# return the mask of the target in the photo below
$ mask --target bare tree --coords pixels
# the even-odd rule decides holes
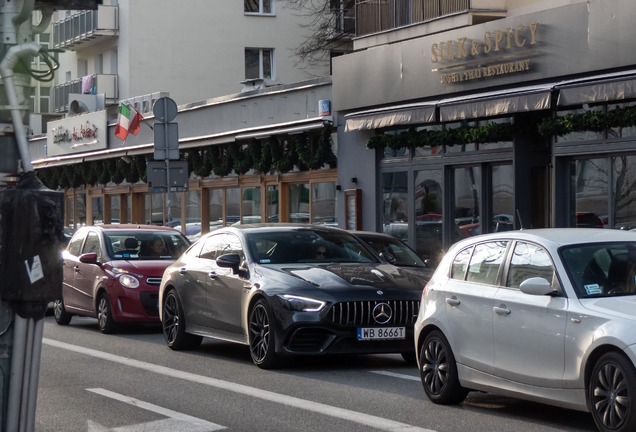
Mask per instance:
[[[314,66],[329,60],[334,53],[340,54],[351,51],[352,45],[351,40],[355,30],[355,0],[284,0],[288,8],[295,10],[296,15],[308,18],[307,23],[302,25],[307,31],[301,43],[294,49],[294,53],[297,57],[296,66]]]

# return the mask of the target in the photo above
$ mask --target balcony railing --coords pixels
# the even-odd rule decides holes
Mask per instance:
[[[55,48],[64,48],[72,51],[89,46],[106,38],[111,38],[118,35],[118,7],[99,5],[98,10],[90,10],[80,11],[60,21],[53,24],[53,44]]]
[[[353,35],[355,34],[355,9],[332,9],[332,13],[334,14],[334,19],[336,31],[337,33],[341,33]]]
[[[92,94],[105,94],[105,102],[106,106],[118,103],[119,98],[118,89],[118,75],[102,74],[91,74],[94,91],[91,91]],[[54,87],[54,112],[61,113],[68,111],[68,106],[69,94],[81,94],[85,93],[83,86],[83,79],[76,79]]]
[[[471,7],[471,0],[356,0],[356,36],[362,36],[430,20],[451,14],[469,11]]]

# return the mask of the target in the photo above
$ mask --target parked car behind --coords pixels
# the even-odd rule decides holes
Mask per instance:
[[[163,272],[190,244],[189,240],[179,232],[171,228],[151,225],[133,225],[117,224],[82,227],[75,232],[63,254],[63,296],[54,302],[54,316],[59,325],[68,325],[73,315],[96,317],[100,331],[107,333],[115,331],[118,324],[127,323],[159,323],[158,304],[158,290]]]
[[[636,430],[636,239],[636,233],[594,228],[551,229],[512,231],[479,236],[460,241],[450,248],[424,290],[415,336],[422,384],[430,400],[438,404],[460,403],[470,390],[490,392],[582,411],[590,411],[599,431],[627,432]]]
[[[168,346],[175,350],[197,348],[204,336],[248,345],[253,362],[261,368],[272,368],[280,365],[281,357],[297,355],[400,353],[407,359],[414,362],[413,325],[418,312],[423,283],[421,279],[402,269],[382,261],[372,250],[349,232],[337,228],[310,224],[257,224],[225,227],[208,234],[191,246],[164,274],[160,289],[160,311],[164,336]]]
[[[405,269],[412,272],[422,278],[424,282],[428,281],[434,269],[431,265],[418,256],[416,252],[412,249],[402,240],[388,234],[368,231],[352,231],[352,233],[363,241],[376,251],[379,255],[389,263]]]

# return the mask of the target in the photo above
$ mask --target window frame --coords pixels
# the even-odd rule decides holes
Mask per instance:
[[[260,79],[270,81],[276,80],[275,79],[276,74],[275,69],[275,52],[274,48],[244,47],[244,67],[245,79],[248,80]],[[258,67],[259,71],[258,73],[258,77],[248,77],[248,70],[247,57],[248,51],[258,51]],[[263,53],[267,50],[270,54],[269,63],[269,76],[265,76],[264,69],[264,58]]]
[[[254,12],[246,10],[246,7],[249,2],[248,0],[244,0],[244,14],[250,16],[275,16],[275,0],[258,0],[258,12]],[[269,3],[269,12],[264,11],[266,1],[270,2]]]

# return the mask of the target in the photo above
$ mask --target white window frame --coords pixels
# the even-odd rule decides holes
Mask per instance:
[[[246,73],[245,79],[261,79],[269,81],[275,80],[275,52],[274,48],[262,48],[246,47],[245,51],[249,50],[258,51],[259,55],[259,76],[255,78],[254,77],[248,78]],[[270,52],[270,76],[265,78],[264,74],[264,70],[263,54],[266,50]],[[245,69],[247,69],[247,65],[245,65]]]
[[[258,15],[269,16],[274,16],[275,14],[275,6],[276,0],[268,0],[270,1],[270,5],[271,11],[269,12],[264,12],[264,1],[266,0],[258,0],[259,6],[259,11],[257,12],[251,12],[245,11],[245,7],[244,8],[244,14],[254,16]],[[245,1],[244,0],[244,5],[245,5]]]

